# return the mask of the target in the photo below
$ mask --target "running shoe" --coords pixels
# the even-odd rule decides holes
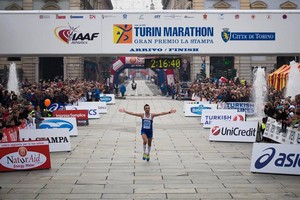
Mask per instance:
[[[149,163],[150,158],[150,154],[146,154],[146,159]]]
[[[146,152],[145,154],[144,152],[142,159],[145,160],[146,160],[147,156]]]

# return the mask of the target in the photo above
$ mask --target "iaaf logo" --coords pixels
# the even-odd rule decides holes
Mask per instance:
[[[24,147],[20,147],[18,150],[18,152],[14,152],[6,155],[4,156],[0,159],[0,163],[5,167],[11,169],[29,169],[38,167],[42,165],[47,161],[46,156],[37,152],[29,151]]]
[[[256,130],[255,128],[251,128],[247,130],[242,129],[238,127],[232,127],[231,129],[226,127],[224,129],[224,127],[220,129],[220,127],[219,126],[215,126],[211,128],[211,134],[213,134],[215,136],[219,135],[221,132],[221,135],[234,136],[255,136]]]
[[[276,160],[274,160],[274,165],[277,167],[291,167],[295,168],[296,167],[300,167],[300,154],[291,153],[289,154],[283,153],[279,153]],[[269,153],[264,154],[257,159],[254,165],[256,169],[261,169],[268,165],[273,159],[276,154],[276,152],[275,148],[271,147],[263,150],[263,152],[267,151],[271,152]]]
[[[54,31],[55,36],[60,40],[65,43],[68,44],[86,44],[89,42],[87,41],[92,41],[96,38],[98,37],[99,33],[83,33],[77,30],[79,27],[80,26],[74,27],[69,24],[69,27],[65,26],[56,27]]]

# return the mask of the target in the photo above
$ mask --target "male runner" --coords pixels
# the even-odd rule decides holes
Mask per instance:
[[[169,114],[177,112],[175,111],[177,110],[172,108],[170,111],[158,113],[150,113],[150,107],[147,103],[146,105],[145,103],[144,108],[145,113],[136,113],[128,111],[127,111],[123,108],[119,109],[120,112],[123,112],[127,114],[139,117],[141,117],[142,121],[141,136],[142,134],[143,144],[143,160],[145,160],[149,161],[150,159],[150,154],[152,141],[153,135],[153,118],[155,117]],[[148,150],[146,147],[147,143],[148,145]]]

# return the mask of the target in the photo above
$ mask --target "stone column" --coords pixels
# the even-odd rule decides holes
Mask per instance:
[[[206,0],[193,0],[193,10],[204,10],[204,1]]]
[[[84,73],[83,58],[81,57],[64,57],[64,79],[68,78],[77,79],[75,78],[82,79],[84,77]]]
[[[73,10],[81,10],[81,1],[79,0],[70,0],[70,8],[68,9]]]
[[[33,0],[23,0],[23,10],[32,10],[33,6]]]
[[[251,1],[249,0],[240,0],[240,9],[243,10],[249,10],[250,9],[250,5]]]
[[[31,82],[37,82],[38,80],[38,70],[37,70],[39,65],[39,61],[38,57],[22,57],[22,63],[23,75],[23,79],[26,79]]]

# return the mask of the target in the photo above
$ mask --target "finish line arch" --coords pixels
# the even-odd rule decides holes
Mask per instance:
[[[34,10],[32,11],[0,11],[0,27],[4,27],[0,33],[1,42],[0,49],[0,56],[54,56],[61,55],[65,56],[80,55],[88,56],[111,55],[139,56],[168,55],[229,55],[293,55],[298,56],[300,51],[300,43],[299,38],[300,26],[295,25],[299,22],[300,10],[191,10],[177,10],[149,11],[145,12],[139,11],[125,11],[83,10],[58,10],[52,11]]]

